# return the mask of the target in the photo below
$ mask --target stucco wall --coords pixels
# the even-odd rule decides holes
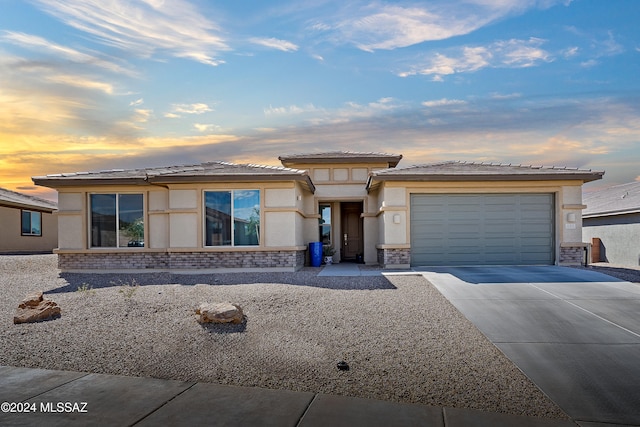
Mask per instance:
[[[407,193],[404,187],[384,187],[380,193],[379,199],[382,200],[380,208],[382,212],[378,218],[382,225],[381,244],[406,244],[409,239],[408,235],[407,214],[408,205],[409,205]]]
[[[298,194],[301,198],[297,205],[299,214],[296,223],[296,230],[301,231],[298,236],[297,244],[306,246],[310,241],[317,241],[318,237],[318,223],[317,204],[314,194],[304,191],[299,191]]]
[[[377,218],[373,217],[365,216],[363,220],[364,248],[364,260],[365,264],[377,264],[377,256],[376,245],[378,241],[378,233]]]
[[[328,185],[316,184],[316,191],[315,195],[316,199],[333,200],[339,199],[356,198],[362,199],[367,194],[363,184],[352,184],[336,185],[330,184]]]
[[[147,234],[145,241],[149,248],[165,248],[169,246],[169,192],[166,190],[161,190],[157,191],[149,191],[147,203],[148,209],[148,221]]]
[[[297,214],[294,212],[266,212],[264,216],[265,219],[263,228],[265,235],[265,240],[264,245],[267,247],[290,246],[296,246],[296,240],[295,232],[296,224],[296,218]]]
[[[58,247],[64,249],[81,249],[85,248],[84,234],[86,225],[85,220],[85,193],[77,191],[60,191],[58,195],[58,233],[59,237],[58,242]]]
[[[563,242],[582,242],[582,210],[584,207],[582,204],[582,186],[562,186],[560,196],[558,213],[560,218],[558,224],[561,229],[561,238]]]
[[[264,202],[265,209],[264,216],[264,225],[262,228],[264,235],[264,245],[268,247],[285,246],[295,246],[298,239],[297,235],[301,230],[297,216],[297,196],[296,187],[289,188],[269,188],[265,189]]]
[[[174,248],[194,248],[198,247],[199,228],[200,216],[196,213],[172,213],[170,215],[169,229],[169,247]],[[153,228],[148,231],[152,235],[156,232]]]
[[[198,191],[195,189],[169,189],[169,209],[198,209]]]
[[[200,213],[202,209],[199,205],[199,193],[197,189],[169,188],[169,247],[174,248],[196,248],[202,240],[200,236],[202,216]],[[157,231],[154,229],[148,228],[149,235],[154,235]]]
[[[58,247],[65,249],[85,249],[85,244],[83,238],[84,223],[82,214],[67,214],[62,212],[58,214],[58,228],[59,232]]]
[[[21,227],[21,209],[8,207],[0,206],[0,253],[50,252],[57,247],[58,243],[57,217],[51,213],[42,212],[41,217],[41,236],[22,236]]]
[[[364,207],[365,214],[363,219],[364,237],[364,260],[365,264],[373,265],[378,263],[376,246],[380,240],[379,236],[378,197],[378,193],[375,191],[371,191],[365,200]]]
[[[283,207],[296,208],[296,188],[266,188],[265,191],[264,202],[265,208],[279,208]]]
[[[619,215],[601,218],[584,218],[583,238],[590,243],[592,238],[597,238],[601,239],[601,261],[616,265],[632,267],[636,267],[640,266],[640,214],[630,214],[626,215]]]

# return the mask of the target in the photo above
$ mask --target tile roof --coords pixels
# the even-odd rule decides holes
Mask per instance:
[[[199,164],[135,169],[115,169],[87,172],[60,173],[34,177],[32,179],[36,184],[55,188],[59,186],[101,184],[126,184],[161,183],[207,181],[245,181],[291,179],[306,181],[313,192],[313,185],[306,171],[284,167],[250,164],[239,164],[221,161],[214,161]]]
[[[612,186],[604,189],[583,193],[583,202],[587,207],[583,212],[583,218],[627,214],[640,212],[640,182],[633,182]]]
[[[479,162],[447,161],[430,164],[424,164],[400,168],[379,170],[371,173],[367,187],[368,189],[373,185],[373,181],[396,180],[438,181],[447,180],[542,180],[577,179],[587,182],[600,179],[604,173],[584,169],[550,166],[537,166]]]
[[[306,153],[282,155],[277,158],[284,164],[291,163],[303,163],[307,162],[314,163],[347,163],[382,162],[389,163],[391,167],[395,167],[402,158],[402,154],[398,154],[375,152],[334,151],[328,152]]]
[[[36,197],[2,188],[0,188],[0,205],[3,206],[41,210],[50,212],[57,209],[57,203]]]

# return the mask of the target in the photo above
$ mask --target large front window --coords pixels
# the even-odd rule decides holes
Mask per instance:
[[[91,223],[91,247],[144,247],[144,227],[143,194],[90,194]]]
[[[260,239],[260,190],[235,190],[231,191],[205,191],[205,246],[238,246],[259,245]]]

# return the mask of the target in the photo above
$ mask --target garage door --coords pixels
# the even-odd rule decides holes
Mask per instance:
[[[548,265],[554,263],[554,194],[412,194],[410,211],[411,249],[411,265],[418,266],[487,265]]]

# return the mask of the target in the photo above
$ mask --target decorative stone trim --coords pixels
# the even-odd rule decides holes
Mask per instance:
[[[78,253],[58,253],[58,266],[62,271],[75,270],[182,270],[264,268],[299,269],[304,266],[306,250],[276,250],[270,251],[198,252],[128,252]]]
[[[567,244],[561,244],[559,258],[559,264],[564,265],[584,265],[586,261],[587,250],[591,244],[585,243],[569,243]]]
[[[391,267],[409,267],[410,263],[411,257],[410,249],[406,248],[377,248],[377,256],[378,264],[384,268]]]
[[[69,270],[106,270],[151,269],[167,269],[170,267],[167,253],[156,253],[132,252],[122,252],[116,253],[112,252],[100,253],[58,253],[58,266],[62,271]]]

